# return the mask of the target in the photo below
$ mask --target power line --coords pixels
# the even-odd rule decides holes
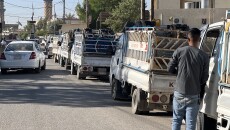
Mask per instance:
[[[65,9],[67,9],[67,10],[75,12],[75,11],[76,10],[70,9],[66,7]]]
[[[20,16],[8,15],[4,15],[7,17],[12,17],[25,19],[32,18],[28,16],[29,17],[24,16]],[[37,16],[34,18],[39,18],[43,16]]]
[[[21,8],[28,9],[43,9],[44,7],[35,8],[23,6],[12,4],[13,3],[3,2],[9,5]]]

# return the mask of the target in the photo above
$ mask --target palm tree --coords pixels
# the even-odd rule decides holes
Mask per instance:
[[[66,19],[73,19],[75,15],[70,13],[65,15],[66,17]]]
[[[76,15],[70,13],[65,15],[67,21],[68,20],[69,20],[69,24],[71,24],[71,20],[75,18],[74,16]]]

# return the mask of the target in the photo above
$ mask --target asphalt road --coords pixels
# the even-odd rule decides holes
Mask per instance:
[[[51,60],[48,60],[47,70],[40,73],[39,75],[32,72],[25,72],[21,71],[15,72],[11,72],[6,75],[0,75],[0,130],[171,130],[171,115],[164,112],[154,111],[147,115],[135,115],[131,114],[130,101],[115,101],[111,100],[109,83],[104,82],[96,79],[78,80],[67,71],[60,67]]]

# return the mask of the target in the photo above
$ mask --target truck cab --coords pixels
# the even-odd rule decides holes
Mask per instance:
[[[217,122],[217,129],[222,130],[229,130],[230,128],[230,74],[230,61],[229,63],[230,57],[230,16],[230,10],[228,11],[226,11],[226,18],[223,36],[222,42],[223,40],[222,49],[220,52],[222,54],[221,59],[222,59],[220,63],[221,67],[220,70],[221,78],[219,84],[219,92],[218,90],[219,96],[217,102],[217,111],[218,115]]]
[[[210,58],[209,74],[209,78],[207,82],[207,84],[205,88],[205,93],[201,103],[200,109],[200,113],[198,114],[197,125],[197,130],[215,130],[217,129],[217,125],[220,126],[220,122],[218,118],[223,114],[227,114],[228,113],[220,110],[224,110],[223,109],[219,107],[225,107],[229,112],[230,105],[225,103],[228,101],[228,100],[225,95],[229,95],[228,90],[227,92],[226,87],[218,87],[221,80],[223,76],[222,75],[226,72],[224,68],[226,68],[224,63],[222,63],[224,59],[225,58],[226,58],[227,51],[226,46],[228,46],[226,39],[227,34],[225,29],[226,21],[222,21],[224,22],[220,22],[209,25],[204,26],[201,30],[202,30],[202,32],[200,48],[208,54]],[[226,90],[226,93],[222,95],[222,90]],[[229,130],[229,125],[227,129],[220,129],[223,130]]]

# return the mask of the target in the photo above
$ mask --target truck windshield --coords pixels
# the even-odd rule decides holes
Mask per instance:
[[[95,55],[99,56],[97,55],[106,56],[112,56],[114,54],[115,50],[116,41],[115,41],[112,39],[108,37],[103,37],[99,38],[91,37],[93,38],[89,38],[85,39],[84,52],[85,55],[91,55],[91,54]]]

